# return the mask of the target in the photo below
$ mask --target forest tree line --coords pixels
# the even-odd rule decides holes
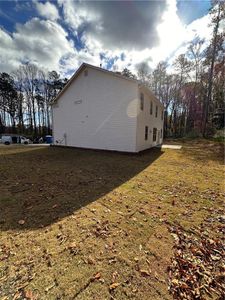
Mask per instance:
[[[0,73],[0,133],[8,132],[9,133],[22,133],[34,137],[42,136],[47,134],[51,134],[51,103],[58,93],[63,87],[67,81],[67,79],[61,79],[59,74],[55,71],[45,72],[37,67],[36,65],[27,63],[29,64],[22,65],[11,74],[5,73]]]
[[[150,71],[145,62],[141,64],[136,75],[126,68],[121,72],[125,76],[136,78],[151,88],[151,89],[157,97],[164,105],[164,136],[180,137],[190,135],[197,135],[208,136],[213,135],[216,129],[222,129],[224,125],[225,101],[225,33],[221,28],[221,23],[225,18],[225,13],[224,2],[220,2],[211,9],[211,24],[213,31],[212,37],[209,44],[197,37],[190,43],[186,53],[180,54],[174,61],[172,68],[165,62],[160,62],[155,69]],[[42,136],[46,134],[51,134],[51,103],[66,83],[68,79],[62,79],[56,71],[46,72],[40,69],[35,65],[29,63],[21,66],[11,74],[5,73],[0,73],[0,134],[5,132],[16,133],[22,133],[34,137]]]
[[[174,60],[172,68],[165,62],[160,62],[151,73],[145,63],[141,65],[136,76],[126,69],[121,74],[133,78],[137,78],[150,87],[159,100],[164,104],[164,136],[180,137],[187,136],[205,136],[203,137],[213,136],[216,130],[224,128],[225,102],[225,31],[224,27],[225,17],[225,2],[216,2],[210,12],[211,16],[211,26],[213,30],[212,38],[209,44],[205,41],[197,37],[190,43],[185,53],[181,54]],[[169,71],[173,68],[173,72]]]

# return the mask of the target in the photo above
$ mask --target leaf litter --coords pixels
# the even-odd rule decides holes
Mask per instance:
[[[30,189],[26,191],[19,190],[8,198],[13,199],[0,202],[2,214],[0,224],[2,231],[0,250],[0,298],[11,299],[47,299],[113,299],[122,300],[127,299],[160,300],[173,299],[208,299],[209,293],[219,299],[223,291],[223,278],[220,273],[221,256],[220,239],[216,234],[210,236],[205,229],[213,225],[218,224],[216,231],[223,234],[224,214],[221,210],[215,216],[211,216],[214,208],[219,206],[222,195],[219,186],[222,169],[219,163],[207,160],[207,164],[195,163],[193,149],[188,152],[184,146],[182,152],[164,152],[160,158],[153,148],[148,153],[130,157],[118,154],[103,154],[65,149],[48,149],[25,154],[15,155],[12,169],[0,158],[1,166],[5,167],[8,182],[18,181],[20,185],[30,177],[31,165],[33,173]],[[192,222],[199,224],[208,212],[207,225],[192,232],[187,230]],[[167,221],[171,222],[169,227],[175,239],[175,254],[166,276],[166,269],[172,254],[173,239],[167,232]],[[20,172],[19,166],[23,157],[24,167]],[[152,165],[149,157],[156,156]],[[168,277],[171,294],[167,291]],[[184,276],[190,273],[190,282]],[[204,183],[206,172],[209,181]],[[177,218],[182,226],[174,222]],[[39,175],[34,171],[39,167]],[[205,150],[200,144],[198,149]],[[209,154],[209,159],[213,158],[213,154]],[[209,259],[203,258],[209,254]],[[190,291],[195,289],[195,295]],[[193,167],[196,171],[194,178]],[[118,168],[114,168],[117,161]],[[19,173],[14,172],[15,167]],[[207,290],[200,287],[204,285]]]
[[[225,228],[223,224],[217,222],[218,216],[218,212],[214,217],[210,215],[210,224],[208,218],[198,227],[190,230],[186,230],[180,225],[170,225],[169,230],[174,238],[175,242],[174,251],[174,255],[171,260],[171,264],[167,268],[170,280],[169,285],[169,290],[174,299],[185,299],[192,300],[196,299],[203,300],[207,297],[215,297],[212,299],[224,300],[225,292],[225,249],[224,238]]]

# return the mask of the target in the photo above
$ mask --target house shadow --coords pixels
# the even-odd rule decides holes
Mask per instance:
[[[12,153],[5,151],[0,153],[0,228],[2,231],[13,230],[36,229],[50,225],[71,214],[108,193],[129,180],[149,166],[164,153],[158,148],[153,148],[138,154],[126,154],[113,152],[77,149],[53,147],[45,148],[26,149],[23,147],[16,153]]]

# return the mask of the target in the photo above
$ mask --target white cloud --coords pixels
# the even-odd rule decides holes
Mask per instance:
[[[165,12],[162,18],[164,20],[157,27],[157,29],[160,41],[159,45],[148,50],[148,55],[151,60],[148,60],[146,50],[146,58],[148,63],[150,67],[154,68],[158,62],[165,60],[171,61],[180,54],[185,53],[189,44],[195,37],[199,36],[201,39],[210,40],[211,36],[212,30],[208,25],[210,21],[210,17],[209,14],[205,15],[205,16],[194,21],[188,25],[183,24],[178,16],[177,11],[176,0],[168,0],[168,8]]]
[[[0,42],[1,46],[0,51],[0,69],[9,71],[18,66],[22,62],[30,61],[50,70],[55,69],[58,71],[60,68],[60,61],[63,57],[63,56],[76,53],[76,50],[72,42],[68,41],[66,31],[58,24],[49,20],[41,20],[38,18],[34,18],[24,24],[17,24],[16,29],[12,36],[0,29]]]
[[[49,2],[43,3],[39,2],[35,2],[37,11],[38,11],[39,15],[48,19],[54,21],[58,19],[59,19],[59,14],[57,9],[55,5]]]
[[[73,33],[81,39],[83,46],[78,52],[73,41],[69,38],[68,33],[61,25],[56,22],[59,16],[56,6],[49,2],[43,3],[36,3],[40,14],[43,8],[42,16],[52,19],[42,20],[36,17],[23,24],[17,24],[14,32],[10,34],[0,29],[0,69],[9,72],[18,67],[21,62],[29,61],[50,70],[54,69],[64,74],[71,74],[84,61],[99,66],[107,67],[109,62],[115,61],[110,65],[112,70],[121,70],[127,67],[135,73],[137,68],[143,61],[150,68],[154,68],[160,60],[170,59],[186,50],[188,42],[192,40],[194,36],[198,35],[202,38],[210,39],[212,28],[208,27],[209,19],[208,15],[196,20],[187,26],[182,23],[177,14],[176,0],[167,0],[167,3],[160,1],[153,5],[151,1],[139,6],[139,2],[132,1],[118,2],[98,2],[77,2],[66,0],[58,0],[58,4],[62,6],[65,21]],[[99,59],[101,54],[103,58]]]
[[[153,61],[158,61],[163,60],[172,53],[175,49],[181,45],[186,37],[186,31],[185,27],[182,23],[177,14],[176,0],[170,0],[168,3],[168,8],[166,12],[164,13],[163,18],[163,22],[157,26],[157,30],[160,38],[160,43],[158,47],[153,48],[151,52],[151,56],[153,57]]]
[[[210,22],[210,18],[211,20],[209,13],[201,18],[197,19],[187,26],[187,36],[189,39],[189,40],[193,38],[194,36],[198,35],[201,39],[210,40],[212,36],[212,27],[209,26]]]
[[[19,52],[16,48],[12,38],[8,33],[4,31],[0,28],[0,46],[1,44],[0,53],[0,70],[2,71],[9,72],[13,70],[11,69],[17,68],[19,65],[19,61],[18,59],[19,55],[18,51]]]
[[[167,4],[165,0],[159,1],[78,1],[58,0],[59,5],[62,6],[65,22],[71,27],[75,34],[82,32],[86,35],[86,39],[94,41],[97,40],[105,49],[118,50],[134,50],[132,49],[140,50],[147,47],[151,47],[158,43],[158,37],[156,29],[156,26],[160,20],[166,8]]]
[[[125,66],[128,62],[132,67],[135,72],[136,66],[143,62],[147,63],[147,66],[151,68],[155,68],[160,61],[167,60],[170,64],[178,55],[186,52],[189,44],[195,37],[200,37],[198,38],[203,39],[207,42],[203,45],[206,47],[207,46],[212,35],[212,28],[208,26],[210,22],[210,15],[208,14],[194,21],[188,25],[184,25],[181,21],[177,14],[176,0],[169,0],[167,9],[163,15],[162,20],[163,20],[157,27],[158,34],[160,42],[158,46],[151,48],[147,48],[141,51],[131,51],[127,53],[126,61],[122,62],[118,61],[115,63],[119,66]]]
[[[208,26],[209,19],[208,15],[196,20],[187,26],[182,23],[177,13],[177,5],[176,0],[168,0],[165,2],[160,1],[156,2],[137,2],[133,1],[120,3],[107,1],[93,2],[58,0],[58,4],[62,6],[65,20],[75,34],[81,34],[84,47],[91,56],[95,57],[94,61],[98,61],[96,58],[98,53],[104,53],[103,65],[106,65],[106,61],[114,58],[115,62],[111,69],[120,70],[128,66],[134,73],[138,65],[145,62],[149,68],[154,68],[159,61],[170,59],[181,52],[186,50],[188,44],[197,34],[201,38],[210,39],[211,30]],[[121,59],[121,52],[125,55]]]

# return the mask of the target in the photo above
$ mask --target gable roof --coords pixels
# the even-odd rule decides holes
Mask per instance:
[[[105,73],[122,79],[130,81],[137,84],[138,86],[138,88],[143,88],[157,101],[158,101],[161,106],[163,106],[163,105],[156,97],[153,93],[150,88],[143,84],[139,81],[135,79],[124,76],[115,72],[104,69],[100,67],[94,66],[90,64],[84,63],[82,63],[80,67],[77,70],[72,76],[64,87],[58,94],[52,102],[52,105],[57,102],[57,101],[72,83],[79,75],[84,69],[88,67]]]
[[[130,78],[114,72],[112,71],[107,70],[100,67],[94,66],[86,63],[82,63],[80,67],[77,70],[72,76],[64,87],[58,94],[53,101],[52,104],[54,104],[61,96],[67,89],[71,84],[79,75],[84,69],[88,67],[114,76],[130,81],[138,84],[139,83],[138,80]]]

